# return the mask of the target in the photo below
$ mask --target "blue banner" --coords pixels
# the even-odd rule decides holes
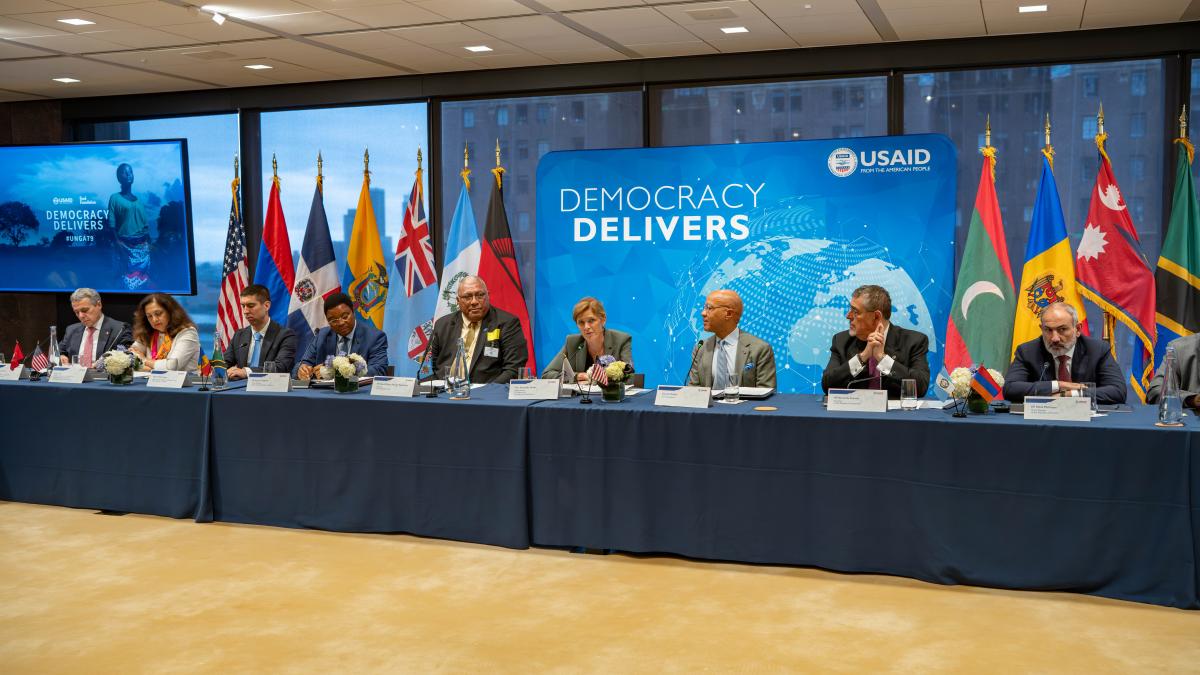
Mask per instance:
[[[849,293],[864,283],[887,287],[893,299],[893,323],[928,334],[930,369],[936,373],[942,366],[944,331],[953,295],[956,153],[951,141],[942,134],[688,147],[554,152],[543,157],[537,172],[536,347],[547,356],[561,350],[566,335],[577,331],[570,313],[580,297],[595,296],[606,306],[607,326],[632,333],[635,368],[651,383],[684,383],[693,346],[703,337],[700,313],[706,293],[723,287],[738,291],[746,305],[740,327],[774,345],[780,392],[818,392],[832,336],[848,328]]]

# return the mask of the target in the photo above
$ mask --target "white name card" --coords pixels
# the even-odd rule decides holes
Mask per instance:
[[[708,408],[712,406],[711,387],[664,385],[659,385],[656,391],[655,406],[691,408]]]
[[[561,382],[556,379],[534,379],[530,380],[513,380],[509,382],[509,392],[508,399],[513,400],[558,400],[560,393]]]
[[[11,370],[7,364],[4,364],[0,366],[0,381],[17,381],[21,380],[24,372],[24,366],[20,365]]]
[[[400,377],[376,376],[373,381],[370,393],[371,396],[403,397],[414,397],[417,380],[415,377]]]
[[[1027,396],[1024,400],[1024,418],[1032,420],[1085,421],[1090,421],[1092,415],[1090,399],[1085,397],[1059,397]]]
[[[156,388],[163,388],[180,389],[184,387],[188,372],[184,371],[152,370],[149,375],[147,383],[147,387]]]
[[[248,374],[247,379],[246,392],[272,393],[286,393],[290,391],[290,373],[261,373],[253,372]]]
[[[827,396],[827,411],[885,413],[888,408],[888,392],[884,389],[829,389]]]
[[[84,382],[87,374],[87,370],[80,366],[54,366],[51,371],[49,379],[50,383],[80,384]]]

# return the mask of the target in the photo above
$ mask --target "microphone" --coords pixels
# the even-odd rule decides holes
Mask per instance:
[[[418,365],[418,380],[426,362],[432,350],[432,339],[430,343],[423,352]],[[426,398],[436,398],[437,394],[434,388],[433,377],[430,377],[428,381],[429,386],[429,390],[425,395]]]
[[[702,348],[705,340],[702,338],[697,340],[697,342],[693,349],[692,356],[688,371],[689,380],[691,372],[695,368],[697,368],[697,358],[702,352]],[[698,382],[702,381],[701,375],[697,370]],[[687,385],[686,380],[684,385]]]

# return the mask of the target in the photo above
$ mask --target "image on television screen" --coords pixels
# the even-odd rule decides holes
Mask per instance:
[[[169,140],[0,147],[0,291],[59,292],[87,286],[103,292],[194,294],[194,267],[186,140]]]

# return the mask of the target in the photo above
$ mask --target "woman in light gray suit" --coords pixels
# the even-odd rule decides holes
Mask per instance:
[[[576,382],[587,382],[586,372],[600,356],[607,354],[632,365],[631,335],[623,332],[605,328],[606,316],[602,303],[592,297],[585,297],[576,304],[573,311],[573,318],[580,331],[578,335],[567,336],[564,346],[542,373],[540,377],[550,379],[559,378],[564,368],[564,359],[568,362],[576,374]]]

